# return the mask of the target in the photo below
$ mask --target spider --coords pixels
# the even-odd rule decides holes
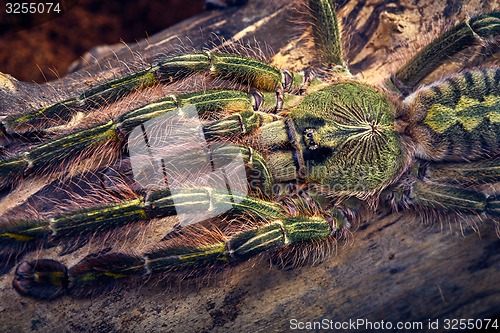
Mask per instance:
[[[500,67],[468,69],[426,86],[418,84],[450,57],[477,43],[497,42],[500,34],[500,12],[492,12],[470,18],[437,37],[387,79],[383,87],[369,85],[352,76],[343,55],[341,38],[333,1],[313,0],[307,5],[319,65],[303,72],[281,70],[251,57],[219,52],[193,52],[163,59],[148,68],[94,87],[73,98],[22,115],[8,115],[2,119],[2,134],[5,139],[4,157],[0,162],[0,185],[7,191],[25,178],[56,176],[81,186],[81,195],[71,194],[68,204],[47,213],[6,213],[0,225],[0,256],[5,266],[18,261],[26,252],[67,242],[68,251],[102,231],[169,216],[179,216],[180,224],[154,247],[141,253],[109,250],[89,255],[70,268],[55,260],[41,259],[20,262],[16,268],[13,286],[20,294],[51,299],[67,294],[78,296],[89,294],[125,281],[160,276],[172,277],[197,275],[205,271],[216,271],[264,252],[271,252],[277,265],[291,267],[319,260],[362,221],[368,219],[380,204],[396,211],[418,211],[429,217],[440,216],[461,222],[477,219],[496,221],[500,200],[495,186],[498,180]],[[106,102],[116,102],[137,90],[160,83],[184,86],[191,84],[191,76],[205,71],[215,78],[212,89],[163,97],[149,104],[110,113],[111,119],[96,115],[84,117],[75,132],[61,124]],[[85,179],[82,172],[103,176],[107,192],[85,187],[75,179]],[[201,134],[206,141],[201,154],[195,149]],[[232,164],[235,159],[243,166],[243,177]],[[224,172],[213,172],[206,178],[201,167]],[[126,157],[130,157],[132,172],[128,169]],[[173,128],[175,135],[163,131]]]

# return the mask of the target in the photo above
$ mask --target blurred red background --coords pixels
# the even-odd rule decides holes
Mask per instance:
[[[106,44],[113,44],[123,41],[130,43],[140,40],[202,11],[204,0],[78,0],[77,4],[70,10],[62,16],[32,28],[16,31],[7,28],[0,32],[0,72],[9,74],[20,80],[27,81],[43,82],[52,80],[60,76],[64,76],[69,65],[94,46]]]

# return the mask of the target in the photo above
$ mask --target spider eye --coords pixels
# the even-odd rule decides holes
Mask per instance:
[[[320,140],[319,136],[314,128],[306,128],[303,133],[304,137],[304,142],[307,148],[311,150],[316,150],[319,146],[318,144]]]
[[[315,130],[314,128],[307,128],[303,131],[303,135],[304,134],[307,136],[312,136],[312,133],[316,131]]]

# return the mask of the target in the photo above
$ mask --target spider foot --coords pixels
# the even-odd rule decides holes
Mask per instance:
[[[68,286],[68,270],[65,265],[53,260],[47,259],[42,259],[29,262],[25,261],[18,265],[15,273],[15,277],[13,281],[13,286],[22,296],[31,296],[43,299],[53,299],[61,296],[66,293]]]

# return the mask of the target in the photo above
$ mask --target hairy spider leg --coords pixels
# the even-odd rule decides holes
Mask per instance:
[[[420,205],[423,201],[425,205],[455,210],[463,210],[477,214],[485,213],[496,222],[500,216],[500,195],[498,184],[500,181],[500,159],[498,156],[494,158],[466,163],[451,163],[429,162],[424,163],[420,171],[423,180],[422,184],[416,184],[415,191],[416,200]]]
[[[481,161],[464,164],[427,162],[423,161],[415,164],[399,182],[385,191],[384,198],[391,198],[393,207],[407,209],[413,207],[425,207],[441,211],[478,215],[484,213],[488,214],[490,218],[499,217],[496,210],[498,191],[494,186],[480,186],[484,185],[495,185],[500,178],[499,167],[499,158],[485,162]],[[464,171],[471,178],[463,182],[465,176],[457,173]],[[486,179],[480,178],[487,173]]]
[[[496,157],[491,159],[477,161],[466,163],[436,163],[430,162],[425,165],[425,176],[433,181],[438,183],[443,182],[449,183],[466,187],[476,186],[476,185],[480,186],[484,184],[492,184],[500,181],[500,157]]]
[[[343,74],[347,76],[350,75],[347,64],[344,59],[343,54],[341,38],[341,34],[335,9],[335,1],[329,0],[315,0],[313,1],[309,1],[308,5],[312,15],[313,36],[318,52],[320,62],[324,67],[335,69],[335,75]]]
[[[98,85],[81,93],[78,97],[60,102],[44,108],[23,114],[9,116],[2,120],[3,131],[8,134],[34,131],[36,132],[54,125],[63,120],[68,121],[70,116],[74,114],[74,110],[83,110],[97,107],[117,100],[127,94],[142,88],[152,86],[159,83],[168,83],[197,73],[208,72],[215,77],[235,81],[246,84],[254,88],[270,91],[278,91],[281,96],[283,92],[297,92],[303,89],[309,79],[302,74],[279,70],[272,66],[251,58],[235,55],[212,52],[208,52],[192,53],[168,58],[149,68],[133,74]]]
[[[381,197],[391,204],[394,210],[406,209],[412,209],[427,218],[451,221],[455,220],[473,227],[477,221],[485,220],[493,222],[500,237],[500,193],[498,188],[500,159],[496,158],[491,160],[471,162],[466,164],[460,163],[432,162],[421,161],[409,170],[408,174],[402,177],[399,182],[385,191]]]
[[[124,114],[117,119],[86,129],[71,133],[47,142],[17,156],[0,161],[0,188],[4,188],[14,183],[24,176],[49,174],[55,172],[63,165],[93,156],[97,147],[101,150],[108,150],[106,157],[110,160],[102,163],[111,163],[116,159],[124,140],[134,128],[148,121],[184,107],[191,106],[196,107],[198,114],[203,115],[210,112],[233,113],[225,119],[212,122],[206,125],[206,130],[209,137],[229,137],[236,132],[243,134],[249,133],[264,124],[277,119],[274,115],[259,111],[259,109],[274,108],[277,102],[276,96],[273,97],[271,93],[248,93],[230,90],[215,90],[209,91],[170,96],[130,111]],[[110,155],[115,157],[110,159]]]
[[[182,235],[166,241],[155,249],[140,255],[121,253],[111,253],[88,258],[67,270],[64,265],[51,260],[38,260],[22,263],[18,266],[13,284],[17,291],[24,295],[30,295],[40,298],[54,298],[64,295],[67,291],[74,296],[84,295],[103,287],[109,287],[130,277],[144,277],[172,272],[185,272],[189,273],[205,268],[209,269],[218,265],[241,261],[262,252],[325,240],[332,237],[337,230],[335,221],[328,221],[322,216],[291,216],[281,205],[256,198],[246,197],[239,202],[226,193],[217,194],[217,200],[212,200],[204,188],[197,191],[192,191],[185,200],[187,205],[198,205],[206,210],[209,205],[224,202],[233,202],[234,213],[251,214],[267,222],[256,226],[248,226],[227,236],[216,230],[209,230],[210,235],[204,236],[196,226],[187,226]],[[157,214],[170,213],[173,209],[173,199],[167,191],[152,193],[148,207],[153,207]],[[144,214],[146,207],[145,202],[142,209]]]
[[[132,199],[86,209],[72,211],[60,214],[50,219],[38,220],[3,221],[0,225],[0,249],[1,257],[10,257],[20,250],[29,251],[39,246],[45,246],[49,240],[92,232],[98,230],[108,229],[139,221],[149,220],[155,217],[177,215],[172,201],[172,207],[162,210],[160,203],[155,198],[160,195],[170,196],[168,189],[167,194],[152,192],[146,195],[139,195]],[[233,144],[226,146],[216,146],[210,150],[210,156],[217,156],[217,162],[222,164],[224,160],[231,160],[239,153],[245,166],[248,182],[250,192],[258,194],[263,197],[268,196],[272,193],[273,178],[271,172],[267,166],[265,160],[259,152],[249,147],[240,147]],[[210,207],[201,204],[194,198],[206,196],[206,200],[210,200],[210,190],[206,189],[201,194],[194,191],[183,196],[174,198],[177,206],[184,202],[188,203],[196,203],[194,209],[201,212],[217,205],[210,201]],[[206,161],[206,156],[194,156],[189,152],[185,153],[186,164],[193,163],[196,158]],[[182,154],[177,162],[182,161]]]
[[[115,101],[132,92],[161,83],[167,84],[175,80],[181,79],[196,73],[208,72],[215,77],[241,82],[257,89],[277,91],[280,96],[284,92],[303,92],[312,79],[309,75],[278,69],[261,61],[237,55],[206,51],[176,56],[162,60],[146,69],[100,84],[82,92],[77,97],[68,99],[25,114],[7,116],[0,124],[0,134],[26,133],[32,131],[38,132],[42,129],[50,127],[67,120],[78,110],[87,110]],[[309,1],[309,7],[312,20],[314,38],[323,63],[343,68],[345,74],[349,75],[342,53],[341,36],[335,11],[334,1],[330,0]]]
[[[498,217],[498,211],[496,211],[498,204],[498,193],[488,194],[480,190],[463,188],[444,183],[438,183],[427,180],[428,181],[419,181],[415,183],[411,190],[413,198],[412,203],[416,206],[423,206],[446,211],[467,213],[477,215],[485,212],[491,218]]]
[[[404,95],[407,95],[413,91],[422,80],[451,57],[471,46],[479,44],[485,44],[496,39],[500,36],[500,11],[495,11],[490,13],[479,15],[468,19],[456,25],[436,38],[401,67],[396,72],[385,84],[389,87],[394,87]]]

